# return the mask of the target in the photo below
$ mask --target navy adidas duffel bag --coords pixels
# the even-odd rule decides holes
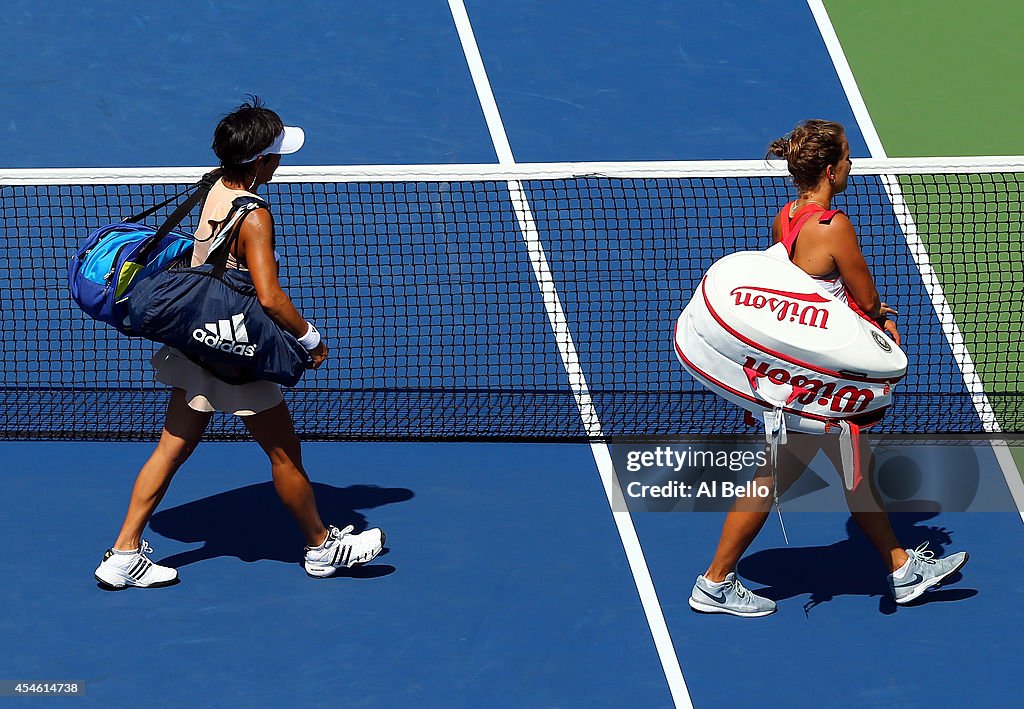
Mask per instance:
[[[137,285],[128,304],[129,324],[134,333],[175,348],[222,380],[236,385],[264,379],[287,386],[295,386],[311,362],[310,356],[294,336],[280,328],[263,309],[258,300],[255,287],[248,272],[225,268],[231,244],[237,240],[242,220],[238,218],[229,236],[216,248],[205,265],[190,267],[191,251],[167,268]],[[252,209],[259,205],[254,202],[242,209]]]

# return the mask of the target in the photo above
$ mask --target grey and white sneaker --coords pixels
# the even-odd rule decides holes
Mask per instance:
[[[697,577],[689,601],[690,607],[696,611],[707,613],[725,613],[743,617],[763,617],[776,611],[776,605],[774,601],[755,594],[745,588],[734,573],[729,573],[723,582],[717,583],[712,582],[702,575]]]
[[[146,588],[152,588],[172,585],[178,581],[178,574],[175,569],[155,564],[146,555],[154,551],[145,540],[141,540],[140,547],[131,551],[107,550],[101,563],[94,572],[94,577],[102,587],[109,590],[126,588],[130,586]]]
[[[889,574],[887,578],[891,594],[897,604],[906,604],[918,598],[928,590],[941,585],[942,581],[960,570],[970,558],[967,552],[957,552],[946,557],[936,559],[933,552],[926,549],[929,543],[925,542],[915,549],[906,549],[910,559],[902,569],[903,575]]]
[[[384,532],[378,528],[372,528],[353,535],[354,526],[350,525],[340,530],[332,525],[329,529],[328,534],[323,544],[317,547],[306,547],[303,565],[308,575],[319,578],[328,577],[341,567],[351,568],[371,561],[382,551],[385,540]]]

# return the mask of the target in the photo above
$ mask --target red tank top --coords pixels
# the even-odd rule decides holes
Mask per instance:
[[[790,213],[795,201],[785,205],[780,212],[782,219],[782,241],[792,261],[795,243],[801,229],[811,217],[817,215],[817,223],[829,224],[837,214],[843,214],[843,210],[827,210],[815,203],[808,203],[790,217]],[[811,276],[815,278],[826,278],[826,276]]]
[[[837,214],[846,214],[841,210],[827,210],[820,205],[813,203],[809,203],[800,208],[796,213],[790,216],[790,211],[795,202],[790,202],[783,207],[780,213],[782,237],[780,241],[786,249],[790,259],[792,261],[796,241],[802,228],[812,217],[816,217],[819,224],[829,224]],[[810,274],[812,278],[820,282],[823,288],[837,298],[845,302],[852,309],[867,320],[871,321],[851,296],[838,270],[835,269],[831,272],[822,276]]]

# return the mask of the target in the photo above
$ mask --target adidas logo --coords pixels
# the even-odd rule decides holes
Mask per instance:
[[[256,350],[255,345],[247,344],[249,340],[245,327],[243,314],[232,315],[230,320],[223,319],[213,323],[205,323],[205,329],[197,328],[193,331],[192,335],[195,340],[217,350],[247,357],[253,357]]]

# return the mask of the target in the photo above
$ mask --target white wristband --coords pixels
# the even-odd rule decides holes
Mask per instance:
[[[297,339],[299,343],[306,351],[311,351],[317,348],[321,341],[321,336],[319,332],[312,323],[307,323],[308,327],[307,331],[302,337]]]

